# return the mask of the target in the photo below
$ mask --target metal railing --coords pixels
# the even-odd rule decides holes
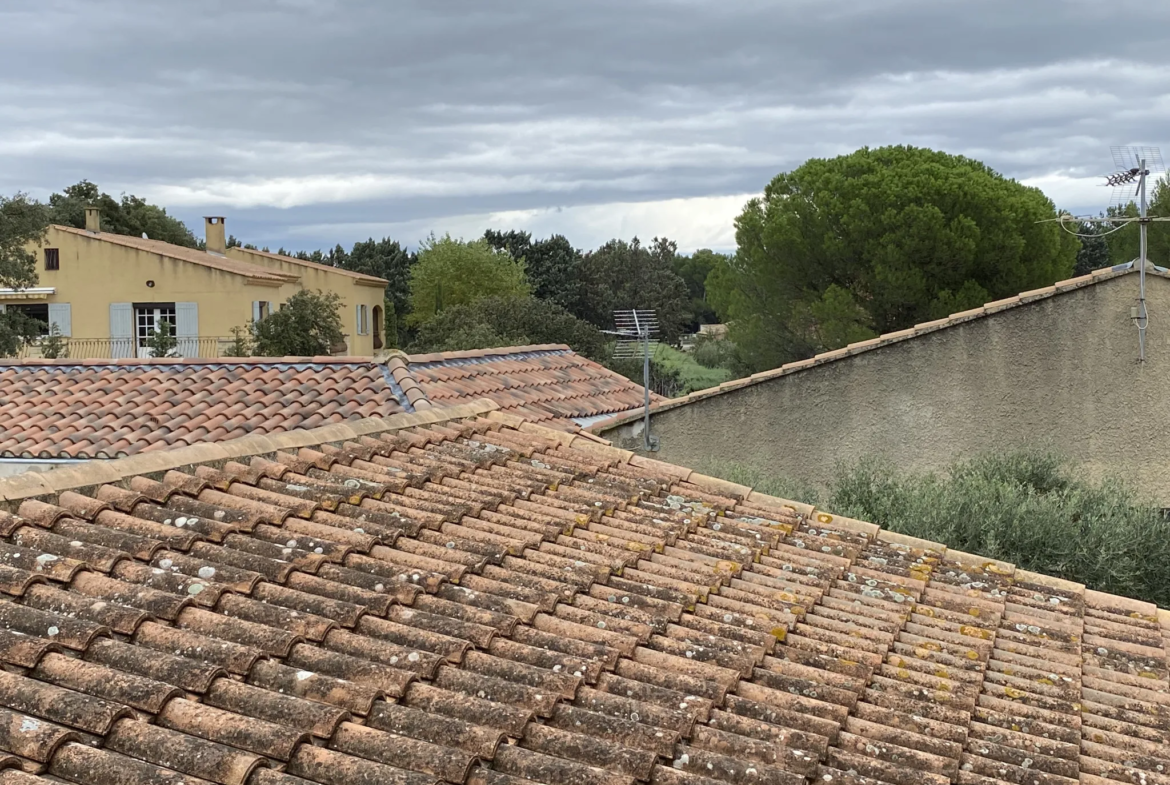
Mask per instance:
[[[138,348],[134,338],[62,338],[63,351],[58,359],[121,359],[138,357],[143,358],[149,357],[145,350]],[[196,337],[194,338],[177,338],[178,344],[173,356],[191,358],[217,358],[224,355],[220,354],[232,344],[232,338],[208,337]],[[17,355],[20,359],[44,358],[43,345],[46,339],[42,338],[26,344]]]

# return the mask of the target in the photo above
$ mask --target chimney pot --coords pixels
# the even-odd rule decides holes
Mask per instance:
[[[222,256],[226,254],[226,239],[224,221],[226,220],[221,216],[210,216],[205,218],[205,245],[208,252]]]
[[[85,206],[85,230],[95,233],[100,233],[101,229],[100,222],[101,215],[99,207],[94,206]]]

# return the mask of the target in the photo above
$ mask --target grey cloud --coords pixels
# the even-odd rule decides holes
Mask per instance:
[[[1157,143],[1168,118],[1166,30],[1170,6],[1125,0],[1107,5],[1076,0],[789,0],[492,0],[246,0],[192,3],[178,0],[7,0],[0,10],[0,192],[27,190],[43,195],[86,176],[106,188],[155,197],[189,222],[205,212],[225,212],[239,235],[279,245],[283,236],[302,236],[306,245],[353,241],[344,226],[432,220],[440,232],[447,215],[751,192],[810,155],[834,155],[864,145],[915,143],[971,154],[1020,179],[1061,171],[1083,176],[1107,168],[1109,143]]]

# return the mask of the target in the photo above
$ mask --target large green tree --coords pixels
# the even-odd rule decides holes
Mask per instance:
[[[1097,230],[1105,236],[1111,264],[1121,264],[1138,258],[1140,251],[1140,234],[1137,222],[1126,225],[1114,224],[1097,225]],[[1147,241],[1147,259],[1155,265],[1170,267],[1170,222],[1155,221],[1148,224]],[[1152,182],[1149,187],[1147,214],[1152,217],[1163,218],[1170,217],[1170,187],[1164,178]],[[1135,218],[1140,214],[1136,202],[1131,202],[1123,206],[1110,209],[1106,217],[1113,216]],[[1118,230],[1110,233],[1111,228]]]
[[[630,242],[612,240],[584,256],[581,264],[583,305],[579,315],[602,329],[614,329],[614,310],[651,309],[655,311],[661,327],[661,337],[668,342],[676,341],[690,320],[688,286],[673,268],[678,245],[665,238],[655,238],[650,246],[644,247],[636,237]]]
[[[387,238],[377,241],[370,237],[368,240],[356,242],[348,254],[338,258],[337,266],[347,270],[387,279],[386,299],[393,303],[395,313],[404,314],[409,306],[410,298],[410,271],[417,257],[395,241]]]
[[[119,200],[100,190],[97,185],[86,180],[77,183],[49,196],[53,223],[80,228],[85,226],[84,208],[88,206],[96,206],[100,209],[102,230],[109,233],[140,237],[145,234],[151,239],[189,247],[198,247],[200,243],[182,221],[168,214],[164,208],[151,204],[136,196],[123,194]]]
[[[675,255],[673,266],[675,272],[686,284],[690,300],[689,305],[691,320],[687,328],[693,332],[698,330],[699,325],[715,323],[717,316],[707,299],[706,280],[714,268],[721,262],[725,261],[725,257],[709,249],[700,249],[689,255]]]
[[[524,265],[505,251],[496,250],[484,239],[468,242],[453,239],[448,235],[438,239],[433,235],[420,245],[417,262],[410,271],[411,304],[408,322],[415,325],[424,323],[445,309],[457,305],[470,303],[482,297],[493,296],[528,296],[530,289],[525,277]]]
[[[1057,281],[1072,274],[1080,242],[1053,223],[1039,223],[1056,215],[1053,204],[1042,192],[1003,177],[978,161],[926,149],[900,146],[862,150],[833,159],[814,159],[771,180],[762,197],[750,200],[736,222],[738,252],[718,267],[708,279],[709,296],[752,368],[765,369],[877,334],[900,329]]]
[[[546,239],[533,241],[529,232],[515,230],[504,232],[488,229],[483,237],[493,248],[506,251],[515,259],[524,263],[526,275],[535,297],[553,302],[575,313],[580,310],[581,290],[581,279],[580,270],[582,255],[563,235],[554,235]]]
[[[293,356],[304,357],[329,355],[344,339],[340,310],[342,303],[338,293],[307,290],[302,290],[291,296],[280,309],[251,325],[251,348],[257,356]],[[243,345],[241,338],[237,333],[236,344]]]
[[[579,354],[600,361],[605,357],[606,338],[596,327],[574,316],[557,303],[528,296],[489,296],[471,302],[448,307],[420,327],[410,350],[417,352],[431,352],[551,343],[566,344]]]
[[[38,281],[36,270],[37,255],[27,247],[44,239],[49,222],[49,210],[45,205],[29,198],[22,192],[10,198],[0,196],[0,288],[20,289],[35,286]],[[17,312],[10,310],[0,315],[0,356],[10,356],[16,353],[26,341],[37,334],[36,325]]]

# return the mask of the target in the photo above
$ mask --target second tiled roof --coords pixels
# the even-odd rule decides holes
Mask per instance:
[[[642,387],[559,344],[499,349],[409,356],[399,353],[383,363],[360,358],[259,358],[200,360],[46,360],[0,361],[0,457],[34,459],[107,459],[170,447],[306,428],[353,419],[491,398],[503,409],[568,432],[596,417],[621,413],[642,404]]]

